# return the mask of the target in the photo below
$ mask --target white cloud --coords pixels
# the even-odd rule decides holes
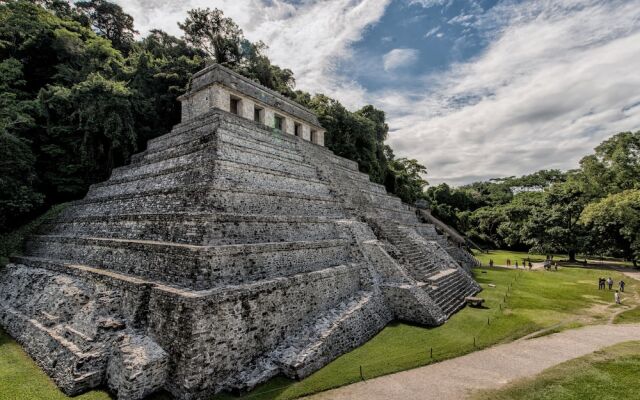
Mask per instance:
[[[369,95],[377,104],[387,111],[391,128],[390,143],[399,155],[415,158],[427,165],[431,182],[466,183],[474,179],[530,173],[541,168],[572,168],[577,166],[577,161],[606,137],[619,131],[640,129],[640,107],[633,107],[640,99],[640,1],[588,1],[566,0],[562,1],[538,1],[517,5],[510,3],[500,6],[479,22],[496,26],[491,44],[480,56],[469,62],[456,65],[446,72],[424,77],[411,91],[389,90]],[[417,95],[420,100],[412,104]]]
[[[383,56],[383,66],[385,71],[390,71],[413,64],[418,58],[419,51],[415,49],[403,48],[398,48],[390,51]]]
[[[348,61],[351,56],[350,45],[361,38],[363,31],[381,18],[390,0],[345,0],[305,1],[295,5],[282,0],[219,0],[212,4],[210,0],[186,0],[179,2],[167,0],[115,0],[134,17],[137,29],[143,34],[154,28],[160,28],[175,35],[182,35],[176,23],[185,19],[187,11],[194,8],[216,7],[235,20],[251,41],[262,40],[269,45],[267,53],[274,63],[294,71],[298,88],[309,91],[331,94],[340,93],[342,101],[349,107],[361,106],[364,102],[365,90],[356,83],[340,75],[337,71],[341,62]]]
[[[429,8],[435,6],[442,5],[444,4],[446,0],[409,0],[409,4],[412,5],[419,5],[425,8]]]
[[[183,20],[189,8],[217,6],[237,21],[251,40],[263,40],[271,46],[267,53],[275,63],[295,72],[299,88],[336,97],[352,108],[371,102],[386,111],[391,129],[390,144],[398,155],[416,158],[428,167],[430,182],[465,183],[476,179],[529,173],[542,168],[573,168],[581,156],[589,153],[601,140],[618,131],[640,128],[640,92],[640,0],[530,0],[522,3],[505,0],[486,14],[472,4],[459,15],[474,15],[451,22],[463,22],[482,32],[487,49],[475,59],[453,66],[447,71],[417,78],[411,89],[369,91],[343,75],[342,65],[368,65],[366,60],[353,59],[351,45],[359,40],[367,28],[380,20],[390,0],[305,0],[294,5],[282,0],[218,0],[213,4],[208,0],[116,0],[135,17],[137,27],[142,33],[156,26],[179,36],[176,21]],[[392,70],[411,63],[417,56],[416,49],[396,49],[385,56],[383,68]],[[407,0],[428,7],[445,4],[442,0]]]
[[[440,29],[440,26],[437,26],[428,31],[424,36],[426,38],[428,38],[438,33]]]

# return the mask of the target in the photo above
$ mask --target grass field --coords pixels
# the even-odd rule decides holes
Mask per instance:
[[[59,391],[54,384],[24,352],[20,346],[0,330],[0,399],[7,400],[61,400],[70,398]],[[96,390],[73,398],[80,400],[106,400],[112,398],[105,392]]]
[[[640,374],[640,342],[634,341],[613,346],[580,358],[563,363],[544,371],[533,378],[516,382],[500,390],[484,391],[478,393],[474,396],[474,400],[567,400],[590,399],[609,400],[632,399],[640,399],[640,394],[638,390],[638,378]]]
[[[614,312],[622,307],[613,304],[611,291],[597,291],[597,277],[606,274],[618,280],[622,275],[608,271],[561,267],[558,272],[508,270],[503,268],[475,270],[476,278],[484,289],[480,296],[486,299],[485,308],[464,308],[441,327],[427,328],[397,322],[391,324],[366,344],[342,356],[304,380],[297,382],[282,378],[273,379],[244,397],[248,399],[288,399],[351,383],[360,380],[360,365],[366,378],[387,374],[416,367],[440,360],[457,356],[501,342],[506,342],[543,329],[606,322]],[[65,398],[16,345],[5,336],[0,336],[0,382],[12,381],[11,385],[0,385],[0,399],[15,398],[16,394],[25,393],[24,399],[52,399]],[[628,280],[625,307],[637,307],[631,293],[639,289],[640,283]],[[79,399],[105,399],[107,395],[99,391],[90,393]],[[238,397],[222,394],[215,399],[230,399]]]
[[[636,323],[640,322],[640,307],[637,307],[630,310],[624,312],[616,316],[613,322],[616,324],[632,323]]]
[[[544,262],[546,258],[546,255],[542,254],[505,250],[490,250],[486,252],[480,252],[474,249],[473,254],[484,266],[488,266],[490,260],[494,260],[494,265],[499,266],[506,266],[506,259],[510,259],[513,265],[515,265],[516,260],[521,267],[523,260],[531,261],[533,263]],[[632,262],[622,260],[613,258],[605,257],[600,258],[591,256],[577,255],[576,258],[579,261],[587,260],[591,264],[597,264],[602,263],[630,267],[632,266]],[[555,261],[567,260],[568,256],[565,254],[553,254],[554,260]]]

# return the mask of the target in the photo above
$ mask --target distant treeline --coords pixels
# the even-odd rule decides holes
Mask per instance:
[[[640,131],[616,134],[596,147],[594,154],[583,157],[578,169],[563,172],[556,170],[542,170],[530,175],[474,183],[453,189],[445,184],[427,188],[426,194],[434,214],[478,242],[484,243],[488,247],[535,251],[544,253],[563,252],[574,258],[576,253],[622,257],[635,262],[640,258]]]
[[[348,110],[336,100],[321,94],[314,95],[294,89],[295,81],[292,71],[273,65],[265,54],[266,44],[247,41],[239,27],[219,10],[193,9],[179,26],[185,32],[180,39],[157,29],[137,41],[133,18],[115,4],[102,0],[78,1],[72,4],[64,0],[18,0],[0,2],[0,232],[8,231],[22,224],[53,204],[83,197],[90,184],[106,179],[114,167],[124,164],[132,153],[142,150],[147,140],[167,132],[180,120],[180,109],[176,97],[185,92],[191,75],[204,67],[207,62],[218,62],[312,109],[327,130],[326,145],[337,154],[358,162],[360,170],[410,204],[423,195],[425,168],[414,160],[395,157],[390,147],[384,144],[388,131],[384,112],[368,105],[354,112]]]

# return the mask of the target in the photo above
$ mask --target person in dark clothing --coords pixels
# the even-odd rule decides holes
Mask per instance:
[[[622,279],[619,284],[620,290],[620,292],[624,292],[625,284],[625,283]]]
[[[598,288],[600,290],[604,290],[605,288],[605,278],[600,277],[599,279],[599,283]]]

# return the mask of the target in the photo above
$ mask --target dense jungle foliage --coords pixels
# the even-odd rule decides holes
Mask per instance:
[[[427,188],[426,194],[434,214],[466,234],[474,240],[491,247],[530,250],[543,253],[564,252],[574,259],[577,253],[620,257],[637,262],[640,257],[640,131],[616,134],[596,147],[594,153],[581,159],[579,168],[565,172],[554,170],[542,170],[530,175],[497,179],[487,182],[477,182],[457,188],[452,188],[445,184]]]
[[[265,54],[266,44],[249,42],[235,22],[216,9],[193,9],[179,26],[185,32],[180,39],[157,29],[139,40],[133,19],[117,5],[104,0],[75,1],[74,5],[65,0],[12,0],[0,2],[0,189],[0,233],[13,230],[54,204],[82,197],[90,184],[106,179],[113,168],[125,163],[132,153],[143,150],[147,140],[168,132],[181,118],[176,97],[185,92],[191,75],[210,62],[218,62],[266,86],[302,103],[316,112],[326,131],[326,145],[338,154],[358,162],[361,170],[410,203],[423,195],[425,168],[415,161],[394,157],[392,150],[384,144],[388,131],[384,112],[368,105],[352,113],[336,100],[321,94],[314,95],[296,90],[293,72],[273,65]]]

